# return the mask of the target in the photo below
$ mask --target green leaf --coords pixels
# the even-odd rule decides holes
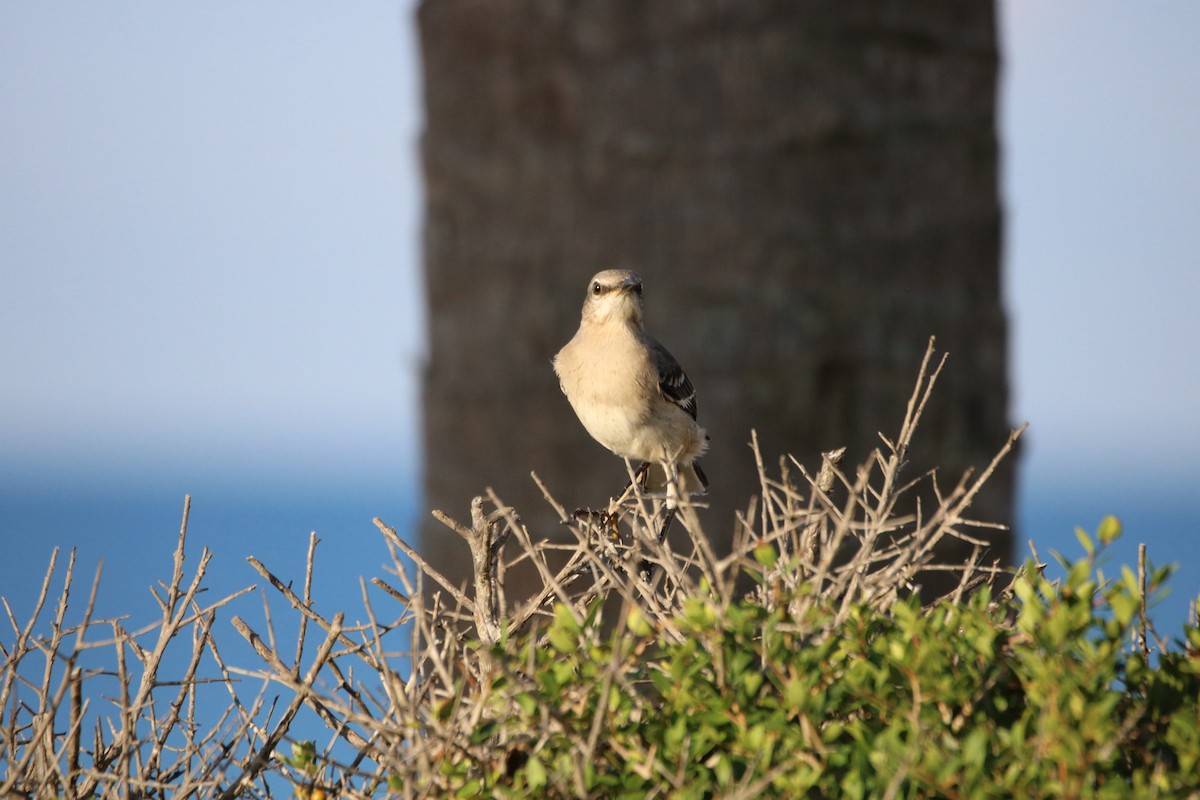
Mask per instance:
[[[753,555],[756,561],[761,565],[769,569],[774,567],[778,561],[778,551],[774,545],[766,541],[762,541],[753,548]]]
[[[1086,553],[1090,557],[1094,557],[1095,553],[1095,549],[1094,544],[1089,536],[1082,528],[1076,527],[1074,532],[1077,539],[1080,543]]]
[[[307,772],[314,767],[316,750],[314,741],[308,740],[292,743],[291,752],[291,759],[284,759],[290,764],[296,768]]]
[[[579,646],[579,636],[581,629],[570,608],[562,604],[556,605],[554,620],[549,629],[548,636],[551,645],[561,653],[573,653]]]
[[[525,715],[532,716],[536,711],[538,707],[538,700],[534,695],[527,693],[520,693],[515,699],[517,704]]]
[[[1118,592],[1109,598],[1109,604],[1116,619],[1123,628],[1127,628],[1132,622],[1134,614],[1138,612],[1140,605],[1138,600],[1126,592]]]
[[[747,696],[754,697],[758,692],[764,680],[763,674],[756,670],[748,670],[741,675],[741,681],[743,690]]]
[[[1012,587],[1015,593],[1022,602],[1028,603],[1035,593],[1030,582],[1023,574],[1013,582]]]
[[[1107,545],[1111,543],[1121,536],[1122,532],[1122,524],[1116,516],[1109,515],[1104,517],[1099,526],[1097,532],[1097,538],[1102,544]]]
[[[809,697],[809,689],[806,683],[797,678],[791,678],[784,683],[782,700],[786,709],[793,710],[801,710],[805,705]]]
[[[630,609],[626,619],[626,626],[630,632],[639,637],[647,637],[651,635],[653,630],[647,621],[644,613],[641,608],[635,605]]]
[[[712,604],[699,596],[687,597],[684,603],[683,616],[683,621],[687,623],[687,628],[693,632],[701,632],[711,630],[716,623],[717,615]]]
[[[665,732],[664,741],[669,745],[676,747],[683,742],[688,733],[688,721],[685,717],[680,716],[669,726]]]
[[[534,756],[526,764],[524,770],[524,774],[527,785],[532,789],[540,789],[546,786],[548,779],[548,774],[546,768],[538,757]]]
[[[718,756],[714,771],[718,786],[727,787],[733,783],[733,769],[731,761],[727,753],[722,753]]]
[[[494,721],[481,722],[470,734],[470,741],[474,744],[481,744],[488,741],[495,734],[499,727],[498,723]]]
[[[481,796],[483,789],[483,783],[478,779],[473,779],[466,783],[456,792],[455,797],[460,798],[472,798]]]
[[[841,782],[842,797],[852,800],[861,800],[865,794],[865,789],[862,776],[858,771],[851,771],[843,778]]]

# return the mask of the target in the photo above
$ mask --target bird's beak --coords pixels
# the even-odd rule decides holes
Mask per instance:
[[[641,284],[639,279],[634,277],[628,277],[622,281],[619,287],[622,291],[629,291],[638,292],[641,288]]]

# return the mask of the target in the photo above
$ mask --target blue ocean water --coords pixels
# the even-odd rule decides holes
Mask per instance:
[[[215,553],[206,580],[211,596],[265,583],[245,560],[253,555],[284,581],[302,585],[310,530],[319,535],[313,593],[321,608],[346,610],[348,620],[363,609],[359,577],[386,576],[391,557],[371,518],[378,516],[415,544],[418,494],[415,485],[347,481],[329,490],[300,485],[254,485],[250,480],[211,480],[193,489],[187,546],[191,566],[205,546]],[[81,603],[97,566],[104,561],[97,613],[109,616],[130,615],[134,624],[153,619],[158,610],[148,588],[169,577],[187,488],[149,480],[139,485],[50,485],[0,481],[0,590],[20,620],[31,609],[54,547],[61,547],[58,588],[68,549],[76,548],[76,601]],[[1180,566],[1169,584],[1171,592],[1151,613],[1162,634],[1176,635],[1200,589],[1200,534],[1190,486],[1052,486],[1044,484],[1024,486],[1019,495],[1016,534],[1018,558],[1029,557],[1028,540],[1032,539],[1045,562],[1053,550],[1073,559],[1084,555],[1073,531],[1079,526],[1091,534],[1104,516],[1112,513],[1122,520],[1126,533],[1106,552],[1106,574],[1118,575],[1122,564],[1136,566],[1138,543],[1146,542],[1151,562]],[[235,608],[261,617],[262,599],[243,598]]]
[[[1167,583],[1167,593],[1148,613],[1159,635],[1166,640],[1179,637],[1190,607],[1200,593],[1200,522],[1195,509],[1195,487],[1161,481],[1115,484],[1102,483],[1057,485],[1044,481],[1029,484],[1019,493],[1016,532],[1016,552],[1022,561],[1032,555],[1028,543],[1032,539],[1043,562],[1051,564],[1046,573],[1055,578],[1064,574],[1050,555],[1056,551],[1074,562],[1085,554],[1074,532],[1080,527],[1094,539],[1097,527],[1106,515],[1115,515],[1122,523],[1123,535],[1101,554],[1100,565],[1107,577],[1119,578],[1123,564],[1137,572],[1138,544],[1146,544],[1149,564],[1157,566],[1174,565],[1177,569]]]
[[[159,610],[148,589],[170,576],[186,490],[194,491],[188,529],[186,570],[190,576],[205,546],[214,553],[206,581],[205,603],[253,584],[261,588],[221,612],[214,630],[227,662],[254,671],[263,664],[229,624],[236,612],[266,639],[265,591],[281,653],[295,652],[296,615],[245,561],[253,555],[298,592],[302,587],[310,530],[319,536],[313,592],[317,609],[327,616],[345,610],[347,625],[366,620],[359,577],[388,576],[391,555],[371,520],[378,515],[409,541],[416,542],[417,494],[415,487],[350,480],[329,490],[306,486],[261,486],[249,480],[203,482],[195,488],[150,480],[138,485],[93,486],[0,482],[0,591],[21,623],[30,612],[54,547],[62,548],[50,595],[53,602],[61,586],[67,550],[76,548],[76,581],[68,623],[79,618],[97,564],[104,562],[96,616],[129,618],[124,627],[132,631],[158,619]],[[1150,611],[1159,635],[1176,639],[1200,587],[1200,540],[1189,488],[1142,490],[1121,486],[1055,487],[1029,486],[1019,495],[1017,549],[1020,559],[1030,555],[1026,540],[1033,539],[1052,577],[1061,574],[1050,556],[1054,550],[1074,560],[1084,554],[1073,532],[1078,525],[1091,533],[1107,513],[1121,517],[1126,534],[1106,552],[1105,572],[1116,577],[1122,564],[1136,565],[1138,542],[1146,542],[1153,564],[1178,563],[1170,595]],[[298,738],[314,738],[321,749],[330,741],[324,726],[306,710],[292,729]],[[401,609],[377,590],[369,590],[378,615],[394,619]],[[185,642],[166,664],[164,674],[181,674],[190,644]],[[262,683],[245,677],[238,696],[251,697]],[[11,642],[12,630],[0,627],[0,641]],[[212,714],[224,707],[226,697],[218,697]],[[288,694],[271,686],[268,694]]]
[[[284,581],[302,585],[310,531],[320,539],[315,558],[314,595],[325,608],[361,608],[360,576],[379,576],[392,558],[371,519],[378,516],[412,541],[416,491],[409,487],[354,485],[326,491],[307,486],[270,486],[212,481],[192,494],[186,546],[189,571],[198,562],[203,547],[214,552],[205,581],[211,595],[230,593],[264,581],[245,560],[255,556]],[[147,589],[170,576],[188,487],[148,481],[139,485],[0,486],[0,594],[6,597],[19,617],[31,609],[53,550],[60,547],[58,587],[69,549],[76,549],[76,594],[84,595],[100,562],[104,564],[97,610],[101,615],[157,615],[157,606]]]
[[[245,560],[252,555],[299,595],[303,592],[310,531],[318,535],[312,593],[316,610],[328,618],[344,610],[346,627],[367,621],[360,578],[382,577],[396,587],[400,583],[387,572],[393,558],[371,518],[379,517],[409,542],[415,542],[415,488],[349,480],[334,490],[295,485],[277,486],[214,479],[193,481],[185,551],[184,586],[188,585],[206,547],[213,553],[198,601],[203,607],[253,584],[259,588],[218,610],[212,632],[226,664],[246,671],[266,670],[263,662],[232,626],[233,615],[238,615],[266,642],[274,635],[280,655],[290,664],[295,658],[299,615]],[[0,484],[0,591],[21,627],[32,612],[55,547],[59,557],[36,632],[46,635],[64,582],[70,549],[76,550],[74,580],[65,621],[68,626],[81,620],[97,567],[103,565],[93,620],[119,619],[128,632],[157,623],[162,613],[149,588],[170,580],[187,488],[168,480],[150,478],[137,484],[72,482],[40,484],[21,479]],[[229,703],[228,691],[216,683],[199,687],[198,721],[206,728],[217,724]],[[115,679],[101,675],[90,680],[91,715],[84,728],[115,711],[107,699],[118,695]],[[167,682],[184,674],[191,651],[190,635],[171,641],[159,677]],[[293,738],[315,740],[320,750],[331,744],[328,728],[305,707],[290,728]],[[247,705],[265,688],[266,697],[290,698],[290,691],[249,675],[236,675],[236,694]],[[374,613],[383,624],[395,621],[404,610],[381,590],[368,588]],[[113,671],[115,661],[111,647],[85,653],[78,666]],[[310,625],[300,663],[305,671],[325,631]],[[201,662],[198,678],[215,679],[220,675],[214,661],[207,657]],[[42,660],[36,656],[24,669],[34,681],[41,679]],[[104,623],[91,629],[89,640],[102,641],[112,634]],[[0,641],[9,646],[16,634],[0,617]],[[333,739],[334,757],[349,760],[347,745]],[[156,631],[139,640],[143,647],[152,648]],[[171,698],[176,690],[168,683],[157,696]],[[404,669],[405,660],[398,656],[394,668]],[[224,723],[236,729],[240,723],[235,718]],[[140,675],[130,655],[131,668]]]

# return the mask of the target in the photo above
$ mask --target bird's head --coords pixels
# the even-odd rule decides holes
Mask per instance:
[[[599,323],[616,320],[630,323],[640,327],[642,323],[642,283],[638,274],[630,271],[618,270],[607,270],[597,273],[589,282],[582,313],[583,322]]]

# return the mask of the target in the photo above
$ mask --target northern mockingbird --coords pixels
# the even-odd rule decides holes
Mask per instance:
[[[651,463],[662,465],[669,507],[674,507],[678,490],[697,495],[706,492],[709,482],[694,461],[706,450],[708,437],[696,420],[697,407],[694,387],[675,358],[643,329],[642,283],[636,272],[609,270],[596,274],[589,282],[579,330],[554,358],[553,365],[563,391],[585,429],[598,442],[617,455],[633,461],[645,462],[639,471]]]

